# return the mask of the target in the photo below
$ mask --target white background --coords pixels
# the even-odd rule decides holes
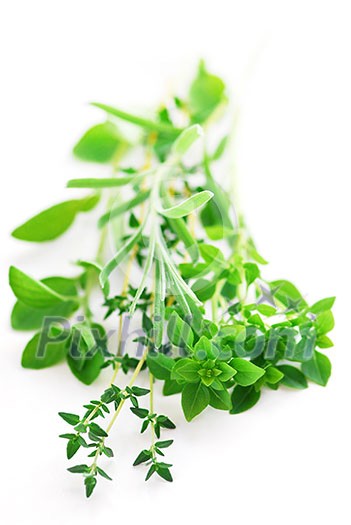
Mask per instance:
[[[181,1],[21,1],[3,2],[0,16],[1,80],[0,115],[1,139],[1,337],[1,517],[6,524],[119,523],[233,522],[246,524],[349,523],[350,424],[350,348],[349,339],[350,247],[350,137],[351,107],[350,55],[351,47],[349,2],[336,1]],[[224,76],[241,111],[236,147],[231,154],[237,168],[242,206],[261,253],[272,263],[266,270],[267,278],[287,278],[296,283],[310,301],[337,294],[335,347],[328,352],[333,364],[333,375],[326,389],[314,385],[304,391],[268,391],[254,409],[238,417],[209,410],[190,425],[183,420],[178,398],[159,399],[157,408],[176,420],[175,443],[169,451],[175,479],[172,485],[155,478],[144,484],[144,468],[132,469],[131,462],[148,439],[137,434],[136,419],[123,414],[110,439],[117,458],[103,464],[114,477],[113,483],[101,480],[92,499],[86,502],[80,477],[67,474],[64,444],[56,436],[66,428],[56,415],[59,410],[75,411],[90,398],[99,395],[107,376],[88,388],[78,383],[63,366],[39,372],[20,369],[20,355],[29,334],[12,333],[8,319],[13,298],[7,283],[7,267],[11,263],[38,277],[72,272],[71,262],[79,256],[93,257],[96,241],[89,233],[93,218],[82,216],[73,229],[61,239],[46,246],[29,245],[10,238],[9,233],[17,225],[46,206],[73,194],[63,188],[67,179],[95,173],[97,168],[72,161],[69,149],[85,129],[103,117],[86,103],[95,100],[135,110],[149,110],[173,88],[188,81],[200,57],[206,58],[210,69]]]

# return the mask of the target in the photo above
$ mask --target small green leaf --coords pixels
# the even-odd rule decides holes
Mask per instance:
[[[235,376],[235,381],[240,385],[245,387],[253,384],[265,374],[265,370],[244,359],[240,358],[233,358],[230,364],[237,372]]]
[[[97,466],[96,469],[97,472],[104,478],[108,480],[111,480],[112,482],[112,479],[104,470]]]
[[[194,335],[192,330],[188,323],[186,323],[175,311],[170,316],[167,327],[167,332],[169,339],[171,343],[179,347],[192,346],[194,339]]]
[[[172,444],[174,440],[166,440],[162,441],[159,441],[155,443],[155,446],[162,449],[163,448],[167,448],[172,445]]]
[[[100,374],[102,366],[104,362],[104,357],[100,351],[96,351],[93,356],[85,359],[82,367],[81,363],[70,355],[67,356],[67,361],[70,368],[75,377],[80,380],[83,384],[89,385],[95,381]]]
[[[65,421],[69,424],[73,426],[77,425],[79,423],[80,419],[78,415],[69,413],[61,412],[60,411],[59,416]]]
[[[272,306],[264,304],[259,304],[257,307],[257,311],[263,315],[267,316],[268,317],[275,315],[277,312],[276,308],[275,308]]]
[[[152,353],[147,356],[147,365],[150,371],[155,378],[158,379],[166,380],[170,378],[170,374],[172,369],[176,362],[171,358],[161,353]]]
[[[164,396],[167,396],[176,394],[181,392],[183,387],[183,385],[178,383],[177,381],[169,379],[165,380],[162,392]]]
[[[191,383],[199,381],[199,375],[198,373],[201,367],[200,363],[194,360],[187,358],[183,358],[176,362],[172,370],[171,378],[174,379]]]
[[[149,412],[147,409],[138,407],[131,407],[130,410],[138,417],[142,419],[146,418],[148,416]]]
[[[314,304],[310,309],[311,313],[317,314],[330,310],[333,306],[336,298],[334,297],[329,297],[331,298],[326,298],[319,301]]]
[[[190,214],[200,207],[206,203],[213,197],[213,193],[207,190],[205,190],[193,195],[184,201],[169,208],[164,209],[162,208],[158,209],[158,212],[162,215],[168,218],[174,219],[178,219]]]
[[[78,439],[76,435],[74,438],[70,439],[67,443],[67,450],[66,448],[67,459],[71,459],[77,452],[81,446],[81,444]]]
[[[330,361],[327,356],[317,351],[315,351],[312,359],[306,362],[301,365],[301,369],[308,379],[322,386],[326,386],[328,382],[329,378],[331,374],[331,365]]]
[[[110,162],[117,155],[118,151],[126,147],[126,141],[122,138],[118,129],[112,122],[107,121],[107,122],[96,125],[88,130],[74,147],[73,152],[76,157],[83,161],[102,163]]]
[[[113,208],[100,217],[98,223],[98,228],[103,228],[106,224],[114,219],[119,216],[124,214],[130,210],[134,210],[134,208],[142,203],[149,198],[150,194],[150,190],[145,191],[141,191],[137,193],[134,197]]]
[[[172,147],[172,153],[178,157],[179,156],[180,158],[188,151],[195,141],[197,141],[204,134],[202,128],[198,124],[194,124],[196,125],[191,126],[183,131],[177,138]]]
[[[191,86],[189,96],[189,102],[192,118],[192,122],[202,123],[207,119],[220,103],[225,100],[224,92],[225,86],[222,80],[218,77],[209,73],[206,69],[205,64],[202,60],[199,65],[197,77],[196,77]]]
[[[60,236],[70,227],[78,213],[89,211],[95,207],[99,200],[99,195],[92,195],[79,200],[70,200],[53,206],[36,215],[17,228],[12,232],[12,236],[18,239],[33,242],[43,242],[53,240]]]
[[[170,136],[175,137],[179,135],[183,130],[176,128],[171,125],[153,121],[136,116],[113,107],[104,104],[98,103],[93,102],[92,105],[99,108],[103,110],[107,113],[145,129],[145,130],[152,131],[161,132]]]
[[[89,472],[89,466],[84,464],[80,464],[69,468],[67,470],[72,473],[84,474]]]
[[[86,497],[90,497],[93,492],[97,482],[96,478],[93,476],[87,476],[84,481],[86,490]]]
[[[324,335],[329,332],[334,328],[334,318],[332,312],[329,310],[325,311],[323,311],[317,315],[315,322],[315,324],[317,331],[318,335]]]
[[[299,311],[308,306],[306,302],[299,291],[293,284],[288,281],[284,280],[277,280],[270,283],[273,296],[289,308]]]
[[[136,466],[140,464],[150,460],[152,456],[151,452],[148,450],[142,450],[135,460],[133,464],[133,466]]]
[[[173,480],[172,476],[170,472],[169,468],[157,468],[156,472],[160,477],[169,482],[172,482]]]
[[[51,307],[67,300],[66,298],[41,282],[34,279],[15,267],[11,266],[9,273],[9,282],[13,292],[17,298],[27,306],[37,309]]]
[[[282,380],[284,376],[284,373],[280,370],[273,366],[269,366],[266,370],[265,379],[266,382],[270,384],[275,384]]]
[[[247,282],[248,286],[254,282],[260,275],[260,271],[258,267],[255,263],[246,263],[243,265],[245,272],[245,278]]]
[[[210,403],[208,404],[214,408],[222,410],[229,410],[231,407],[231,399],[227,389],[219,390],[211,388],[210,391]]]
[[[41,369],[53,366],[63,360],[67,353],[67,340],[65,339],[54,342],[47,342],[44,349],[40,351],[40,345],[41,333],[36,333],[33,337],[27,344],[23,352],[21,361],[22,367],[32,369]]]
[[[210,395],[208,389],[200,382],[198,383],[190,383],[185,385],[182,392],[182,406],[185,417],[187,421],[191,421],[207,407],[210,401]]]
[[[248,410],[254,406],[258,402],[260,398],[260,391],[255,390],[254,386],[243,387],[241,386],[236,386],[233,391],[231,398],[232,405],[232,409],[230,410],[230,414],[238,414]]]
[[[280,365],[276,367],[276,368],[285,375],[284,376],[281,381],[281,384],[288,387],[298,389],[304,389],[308,387],[307,382],[304,374],[297,368],[290,365]]]
[[[88,178],[72,179],[68,181],[67,186],[69,188],[87,188],[96,189],[111,188],[123,186],[131,183],[134,184],[142,179],[145,175],[141,175],[137,176],[132,176],[105,178]]]

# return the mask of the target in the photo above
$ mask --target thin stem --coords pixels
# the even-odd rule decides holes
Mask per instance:
[[[137,377],[141,370],[146,359],[148,353],[148,349],[146,349],[136,368],[128,385],[129,388],[132,387]],[[107,433],[109,433],[119,414],[124,404],[126,399],[122,399],[108,426],[106,430]]]

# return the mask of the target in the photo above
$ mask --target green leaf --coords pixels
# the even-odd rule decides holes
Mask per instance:
[[[126,185],[131,183],[134,184],[144,178],[144,175],[136,176],[130,176],[107,178],[88,178],[72,179],[68,181],[67,186],[69,188],[87,188],[98,189],[118,187]]]
[[[156,471],[156,466],[153,464],[152,464],[149,469],[146,476],[145,481],[147,481]]]
[[[93,422],[90,422],[89,425],[90,430],[95,436],[102,437],[108,437],[108,434],[97,424]]]
[[[197,242],[189,231],[185,222],[183,218],[177,219],[172,219],[168,218],[167,220],[170,227],[177,236],[183,243],[193,262],[197,262],[199,255],[199,251]],[[172,202],[167,193],[163,188],[162,196],[164,204],[168,207],[172,207]]]
[[[155,443],[155,445],[156,447],[161,449],[163,448],[167,448],[172,445],[172,444],[174,440],[165,440],[163,441],[159,441]]]
[[[306,362],[301,365],[301,369],[308,379],[322,386],[326,386],[328,382],[329,378],[331,374],[331,365],[330,361],[327,356],[317,351],[315,351],[312,359]]]
[[[173,359],[161,353],[152,353],[147,356],[147,365],[150,371],[155,378],[165,380],[169,379],[171,371],[175,363]]]
[[[89,211],[95,207],[99,200],[99,195],[92,195],[79,200],[70,200],[53,206],[36,215],[17,228],[12,232],[12,236],[18,239],[33,242],[40,242],[49,241],[55,239],[64,233],[70,227],[78,213]]]
[[[67,301],[56,304],[54,306],[38,309],[33,308],[26,305],[22,301],[17,301],[15,304],[11,314],[11,325],[14,330],[36,330],[41,328],[45,317],[59,317],[68,318],[78,309],[79,305],[76,301]],[[75,280],[62,277],[48,277],[40,281],[55,292],[68,296],[76,297],[78,293],[76,287]]]
[[[301,310],[307,306],[307,304],[298,290],[293,284],[288,281],[284,280],[279,280],[270,282],[272,293],[276,299],[277,299],[289,308],[293,308],[295,310]]]
[[[230,414],[238,414],[248,410],[254,406],[258,402],[260,398],[260,391],[256,391],[253,386],[244,387],[240,386],[236,386],[233,391],[231,398],[232,405],[232,409],[230,410]]]
[[[150,190],[142,191],[138,192],[136,196],[129,200],[124,202],[116,207],[111,209],[106,213],[99,218],[98,224],[99,228],[104,227],[107,223],[115,218],[120,215],[125,213],[129,210],[134,208],[146,200],[147,200],[150,195]]]
[[[89,466],[84,464],[80,464],[69,468],[67,470],[72,473],[84,474],[89,472]]]
[[[66,422],[71,425],[74,426],[78,424],[80,420],[79,415],[74,414],[70,413],[60,412],[58,415]]]
[[[177,381],[169,379],[165,380],[162,392],[164,396],[167,396],[176,394],[181,392],[183,387],[183,385],[178,383]]]
[[[192,286],[192,289],[198,298],[201,302],[205,302],[212,298],[216,290],[216,284],[218,283],[202,278],[196,280]]]
[[[101,476],[106,479],[112,481],[112,479],[104,470],[97,466],[96,469],[96,470],[100,475]]]
[[[66,355],[67,351],[67,341],[63,340],[56,342],[46,343],[43,355],[39,355],[39,344],[41,337],[41,333],[36,333],[28,343],[23,351],[21,363],[23,368],[36,369],[41,369],[50,367],[62,361]]]
[[[103,288],[105,286],[109,276],[116,267],[120,264],[127,254],[131,251],[134,246],[139,240],[141,238],[143,227],[141,226],[121,247],[117,252],[113,258],[105,265],[100,274],[100,283]]]
[[[213,192],[205,190],[193,195],[180,203],[173,206],[169,208],[159,208],[158,211],[160,214],[168,218],[174,219],[178,219],[188,215],[206,203],[213,197]]]
[[[131,407],[130,410],[138,417],[142,419],[146,418],[147,417],[149,413],[148,409],[137,407]]]
[[[334,328],[334,324],[335,324],[333,315],[331,311],[327,310],[328,311],[323,311],[317,315],[315,322],[315,325],[317,330],[317,334],[319,335],[323,335],[329,332]]]
[[[221,158],[224,152],[229,141],[229,136],[227,135],[222,138],[218,144],[212,156],[212,160],[215,161]]]
[[[156,472],[160,477],[169,482],[172,482],[173,480],[172,476],[169,469],[169,468],[164,467],[166,468],[157,468]]]
[[[265,370],[244,359],[240,358],[235,358],[231,360],[231,366],[238,372],[235,376],[235,380],[239,385],[244,386],[248,386],[253,384],[265,374]]]
[[[316,345],[320,348],[329,348],[334,346],[334,345],[333,341],[327,336],[325,335],[321,335],[317,338]]]
[[[258,267],[255,263],[246,263],[243,265],[245,272],[245,278],[247,282],[248,286],[254,282],[260,275],[260,271]]]
[[[113,107],[108,105],[93,102],[92,105],[99,108],[103,110],[107,113],[133,124],[139,126],[144,129],[148,131],[152,131],[161,132],[170,136],[176,137],[184,130],[176,128],[171,125],[159,122],[152,121],[147,119],[136,116]]]
[[[214,408],[222,410],[229,410],[231,407],[231,399],[227,389],[219,390],[211,388],[210,391],[210,400],[209,404]]]
[[[263,315],[267,316],[268,317],[275,315],[277,312],[276,308],[272,306],[264,304],[260,304],[258,305],[257,306],[257,311]]]
[[[86,132],[75,146],[73,150],[74,155],[81,160],[90,162],[105,163],[112,161],[119,151],[126,148],[126,142],[122,137],[117,127],[111,122],[107,121],[107,122],[96,125],[91,128]]]
[[[220,249],[212,245],[208,244],[201,243],[199,247],[201,255],[205,262],[212,265],[218,269],[218,267],[225,268],[226,264],[224,256]]]
[[[200,382],[198,383],[190,383],[185,385],[182,392],[182,406],[185,417],[187,421],[191,421],[207,407],[210,401],[210,395],[208,389]]]
[[[220,103],[225,100],[224,94],[225,86],[222,80],[218,77],[209,73],[206,69],[205,64],[202,60],[199,65],[197,76],[190,87],[189,100],[189,104],[192,117],[192,122],[202,123],[207,119]]]
[[[148,450],[142,450],[135,460],[133,464],[133,466],[136,466],[140,464],[150,460],[152,456],[151,452]]]
[[[175,311],[170,316],[167,327],[167,332],[170,342],[176,346],[181,347],[188,346],[192,346],[194,339],[194,335],[192,330],[188,324],[184,321],[181,318]]]
[[[173,379],[188,382],[199,382],[199,375],[198,373],[201,367],[200,363],[194,360],[187,358],[183,358],[176,362],[172,370],[171,377]]]
[[[87,476],[84,481],[86,490],[86,497],[90,497],[93,492],[97,482],[96,478],[93,476]]]
[[[173,155],[181,158],[190,148],[196,140],[197,141],[204,134],[202,128],[198,124],[194,124],[196,125],[191,126],[183,131],[177,138],[174,143],[172,147],[172,151]]]
[[[329,297],[331,298],[326,298],[321,300],[317,302],[310,308],[310,312],[317,314],[330,310],[333,306],[336,298],[334,297]]]
[[[70,439],[67,443],[66,453],[67,455],[67,459],[71,459],[77,452],[81,446],[81,444],[78,439],[78,436],[73,437],[75,438]]]
[[[41,282],[34,279],[15,267],[11,266],[9,273],[9,282],[13,292],[18,299],[27,306],[37,309],[48,308],[68,300],[66,298]]]
[[[308,387],[307,382],[304,374],[300,370],[295,367],[288,365],[280,365],[275,367],[284,374],[284,376],[281,381],[281,384],[288,387],[298,389],[304,389]]]
[[[218,361],[216,364],[216,368],[217,368],[222,371],[220,376],[219,374],[219,379],[221,382],[225,382],[229,380],[234,376],[237,375],[237,371],[234,369],[228,364],[227,363]]]
[[[104,357],[100,351],[96,351],[93,356],[85,359],[82,367],[81,362],[69,355],[67,357],[67,361],[70,369],[77,379],[83,383],[89,385],[93,383],[99,375],[101,371],[101,368],[104,362]]]
[[[284,373],[280,370],[274,367],[275,366],[270,366],[266,369],[265,380],[266,382],[270,384],[275,384],[282,380],[284,376]]]

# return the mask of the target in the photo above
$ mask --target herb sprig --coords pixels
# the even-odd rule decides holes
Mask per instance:
[[[295,285],[286,280],[266,281],[263,269],[267,262],[259,253],[242,216],[236,216],[231,197],[218,182],[227,174],[220,161],[228,149],[228,135],[219,138],[213,147],[209,147],[227,105],[226,85],[201,62],[185,98],[175,96],[159,107],[152,119],[137,116],[108,105],[93,103],[106,114],[107,120],[89,129],[74,147],[74,154],[79,160],[111,165],[111,177],[75,179],[68,181],[67,187],[91,191],[87,196],[57,204],[34,216],[12,232],[13,237],[30,242],[53,241],[71,227],[79,213],[90,213],[104,200],[106,209],[97,220],[100,237],[95,258],[77,261],[75,277],[49,276],[38,280],[15,267],[10,268],[10,285],[17,299],[11,315],[13,329],[36,332],[23,350],[22,365],[27,368],[42,369],[64,361],[77,379],[86,384],[94,382],[103,369],[111,369],[111,377],[101,397],[86,404],[83,415],[61,412],[60,416],[72,429],[59,437],[66,439],[68,460],[85,451],[90,460],[70,467],[69,472],[83,475],[87,497],[94,491],[99,476],[111,480],[100,464],[104,458],[113,458],[111,430],[126,402],[141,425],[140,431],[151,438],[132,463],[147,466],[146,481],[155,473],[166,481],[172,481],[171,465],[162,459],[173,440],[162,433],[176,426],[168,416],[158,413],[154,399],[154,381],[162,381],[164,396],[181,394],[181,404],[186,420],[191,421],[209,407],[237,414],[252,408],[266,388],[277,390],[282,387],[305,389],[309,380],[325,387],[331,372],[331,362],[322,351],[334,345],[328,335],[335,325],[332,310],[335,298],[325,298],[310,306]],[[140,128],[140,140],[134,145],[123,135],[119,125],[121,121]],[[92,301],[92,289],[100,288],[103,323],[97,321],[100,315]],[[141,330],[129,340],[127,354],[128,322],[135,315]],[[136,150],[144,149],[145,163],[127,165]],[[124,389],[115,384],[120,370],[132,376]],[[146,389],[135,385],[140,373],[148,373],[150,387]],[[117,329],[117,345],[113,348],[107,327],[112,321]],[[114,274],[121,271],[125,273],[122,289],[115,289]],[[106,258],[108,232],[114,248],[112,257]],[[148,406],[140,406],[140,398],[144,401],[148,397]],[[135,271],[142,272],[138,280],[131,274]]]

